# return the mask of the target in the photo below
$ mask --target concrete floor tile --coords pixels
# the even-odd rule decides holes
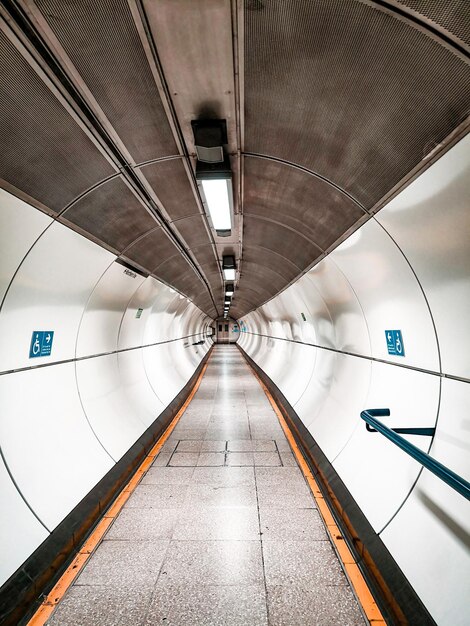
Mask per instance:
[[[319,513],[316,509],[268,508],[260,508],[260,524],[263,541],[274,540],[279,541],[290,540],[297,541],[306,540],[310,541],[323,540],[328,540],[327,534]]]
[[[333,586],[310,589],[290,585],[288,586],[268,586],[267,590],[269,617],[270,626],[297,626],[301,625],[322,626],[366,626],[370,623],[365,620],[350,588]]]
[[[168,626],[268,626],[266,603],[266,597],[264,585],[238,585],[220,586],[210,585],[181,586],[177,587],[165,585],[158,582],[144,626],[154,626],[159,623]]]
[[[248,428],[226,427],[228,428],[220,428],[208,429],[204,436],[204,439],[220,440],[223,439],[227,441],[230,439],[250,439],[250,432]]]
[[[105,536],[105,540],[142,540],[171,539],[173,534],[174,529],[181,513],[181,509],[163,509],[155,508],[143,509],[125,508],[121,512],[108,531]]]
[[[182,427],[178,428],[178,424],[174,430],[172,434],[172,440],[175,438],[179,440],[200,440],[205,438],[206,428],[198,428],[198,429]]]
[[[281,435],[283,436],[276,436],[275,438],[276,444],[278,451],[291,451],[291,447],[284,434]]]
[[[199,456],[198,452],[176,452],[172,456],[169,462],[169,467],[185,467],[189,466],[196,467]]]
[[[199,453],[201,450],[202,440],[180,440],[176,448],[176,452],[195,452]]]
[[[52,626],[135,626],[143,621],[150,605],[152,593],[152,588],[140,589],[133,588],[126,590],[97,586],[73,586],[67,593],[65,597],[56,608],[46,624]]]
[[[190,483],[194,471],[194,467],[156,467],[152,466],[148,471],[143,478],[140,484],[143,485],[147,484],[160,485],[182,485]]]
[[[274,440],[251,440],[232,440],[228,441],[227,445],[227,449],[232,452],[272,452],[276,451],[275,443]]]
[[[159,584],[165,584],[183,586],[188,585],[242,585],[261,584],[263,580],[263,570],[261,552],[261,544],[256,541],[172,541],[167,551],[159,579]]]
[[[293,454],[292,452],[286,451],[280,451],[280,455],[282,463],[283,466],[290,467],[298,467],[296,459]]]
[[[201,452],[223,452],[226,450],[226,446],[227,442],[224,440],[202,440]]]
[[[181,508],[184,504],[189,486],[180,484],[174,485],[167,485],[139,484],[125,505],[125,508],[161,508],[166,509],[177,508]]]
[[[179,430],[198,430],[207,429],[209,422],[209,418],[196,418],[192,416],[187,416],[180,419],[178,423]]]
[[[254,462],[255,466],[264,466],[266,467],[281,466],[281,460],[279,454],[276,452],[254,452]]]
[[[169,462],[172,455],[172,453],[167,453],[160,452],[152,464],[152,467],[161,467],[166,466]]]
[[[254,466],[254,452],[229,452],[226,456],[226,466]]]
[[[288,483],[294,485],[301,485],[306,487],[307,485],[302,473],[298,467],[284,467],[274,468],[272,469],[259,467],[261,468],[256,468],[255,472],[258,485],[284,485]]]
[[[337,557],[329,541],[287,541],[263,541],[263,552],[266,581],[267,585],[292,585],[307,589],[337,585],[348,585],[347,580],[341,568]]]
[[[260,541],[258,510],[256,506],[246,507],[233,507],[229,508],[217,507],[192,507],[181,512],[181,516],[174,529],[172,539],[177,540],[199,541],[214,540],[247,540]]]
[[[257,440],[276,439],[282,434],[281,430],[274,429],[264,430],[266,429],[261,430],[257,430],[256,428],[251,427],[250,434],[251,434],[251,438]]]
[[[198,459],[197,464],[198,467],[205,466],[223,466],[225,462],[225,452],[201,452]]]
[[[255,490],[255,477],[253,467],[235,467],[231,468],[225,467],[214,467],[200,468],[196,467],[193,474],[191,482],[194,484],[204,484],[216,487],[241,486],[249,487]]]
[[[271,508],[316,508],[315,502],[311,493],[306,485],[300,487],[293,484],[279,485],[259,485],[257,482],[257,490],[259,503],[260,507]]]
[[[160,450],[159,454],[164,454],[168,453],[172,454],[175,450],[176,447],[178,443],[178,440],[172,440],[168,439],[164,444]]]
[[[160,569],[170,543],[166,540],[144,541],[110,541],[102,542],[76,581],[76,585],[98,585],[120,589],[145,589],[155,585]]]
[[[238,486],[205,484],[191,484],[188,489],[187,495],[185,503],[186,508],[194,507],[225,507],[248,506],[257,506],[256,491],[254,486]]]

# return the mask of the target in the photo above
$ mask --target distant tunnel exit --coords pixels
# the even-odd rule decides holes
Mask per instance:
[[[237,343],[239,336],[239,326],[238,322],[228,319],[222,318],[216,321],[216,338],[215,336],[216,343],[222,344]]]

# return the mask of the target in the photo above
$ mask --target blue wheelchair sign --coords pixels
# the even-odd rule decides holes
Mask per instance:
[[[402,334],[400,330],[385,330],[387,345],[388,354],[396,356],[405,356],[405,352]]]
[[[51,355],[54,331],[33,331],[31,341],[30,347],[29,358],[43,357]]]

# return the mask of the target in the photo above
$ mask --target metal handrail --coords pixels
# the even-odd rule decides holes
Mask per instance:
[[[366,427],[369,432],[378,431],[426,468],[467,499],[470,500],[470,483],[463,478],[417,447],[395,432],[403,429],[391,429],[375,418],[383,416],[390,416],[390,409],[368,409],[361,412],[361,417],[366,423]],[[412,432],[422,430],[430,431],[434,429],[407,429],[408,434],[432,434],[421,432]],[[368,425],[374,429],[367,428]]]

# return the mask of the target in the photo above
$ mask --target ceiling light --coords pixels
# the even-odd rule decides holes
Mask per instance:
[[[231,208],[232,189],[231,178],[224,179],[213,179],[201,180],[201,185],[205,201],[212,223],[213,227],[217,232],[230,231],[232,227]]]
[[[236,272],[235,257],[232,255],[224,255],[223,258],[222,267],[225,280],[235,280]]]
[[[228,157],[224,152],[223,145],[227,143],[225,120],[196,120],[192,122],[198,159],[196,165],[196,176],[200,194],[206,210],[210,217],[212,225],[218,236],[230,236],[232,227],[233,199],[231,165]]]
[[[229,283],[230,284],[226,284],[225,289],[226,296],[228,294],[233,294],[234,292],[234,285]]]

